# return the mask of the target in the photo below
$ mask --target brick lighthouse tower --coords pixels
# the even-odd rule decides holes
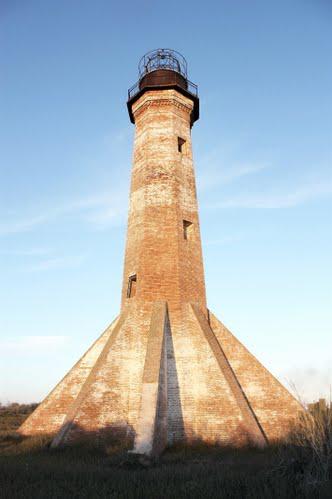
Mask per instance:
[[[19,429],[22,434],[50,433],[54,435],[52,446],[68,444],[79,439],[120,440],[135,452],[150,455],[160,453],[166,445],[197,440],[232,445],[244,445],[249,442],[262,446],[286,436],[290,423],[301,407],[285,388],[269,373],[207,308],[194,169],[192,156],[191,129],[199,117],[199,102],[196,86],[188,80],[186,60],[179,54],[167,48],[148,52],[139,63],[139,82],[129,90],[128,110],[131,122],[135,124],[135,135],[126,249],[120,314]]]

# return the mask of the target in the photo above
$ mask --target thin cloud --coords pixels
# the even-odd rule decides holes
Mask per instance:
[[[8,222],[0,223],[0,236],[7,236],[32,231],[38,227],[54,221],[62,217],[75,216],[81,218],[92,225],[98,228],[101,226],[107,226],[121,223],[127,208],[127,204],[126,200],[127,194],[124,189],[120,187],[116,193],[108,192],[103,192],[81,198],[76,200],[61,204],[45,210],[42,215],[36,215],[29,218]]]
[[[37,352],[39,353],[42,351],[49,351],[49,349],[58,349],[63,347],[68,341],[70,337],[61,335],[57,336],[56,335],[46,336],[36,336],[33,335],[29,336],[21,336],[10,340],[0,341],[0,348],[2,355],[22,352],[25,353]]]
[[[235,159],[237,152],[241,146],[239,143],[224,143],[212,149],[208,154],[197,157],[197,184],[200,191],[210,190],[218,186],[231,183],[243,177],[256,174],[271,167],[271,165],[266,162],[251,161],[247,162],[239,161]]]
[[[123,128],[122,130],[112,131],[108,133],[105,134],[103,138],[103,143],[108,146],[112,146],[112,147],[116,145],[122,144],[125,142],[129,141],[130,135],[129,129],[127,128]]]
[[[96,228],[103,229],[116,225],[121,225],[123,221],[124,215],[124,210],[122,213],[119,211],[111,207],[104,207],[104,209],[92,213],[87,216],[87,220],[95,226]]]
[[[211,209],[223,208],[246,208],[269,209],[278,209],[295,207],[302,204],[322,198],[329,197],[332,193],[332,182],[322,183],[312,184],[298,188],[291,192],[279,194],[249,195],[238,195],[206,206]]]
[[[128,205],[127,200],[128,193],[126,189],[120,187],[117,193],[107,193],[101,194],[95,197],[80,201],[77,206],[84,210],[83,219],[97,229],[103,229],[121,225],[125,222],[125,218],[127,214]]]
[[[63,268],[75,268],[80,266],[86,259],[86,255],[76,255],[78,256],[57,257],[45,259],[30,265],[24,268],[24,271],[29,272],[37,272]]]
[[[30,248],[26,249],[18,250],[9,249],[5,250],[1,250],[0,253],[2,255],[16,256],[29,257],[35,257],[48,255],[52,252],[48,249],[44,248]]]
[[[253,164],[238,164],[226,169],[222,172],[217,175],[216,180],[220,183],[229,183],[244,176],[251,175],[266,169],[270,166],[267,164]]]
[[[47,221],[48,217],[44,215],[39,215],[35,216],[30,217],[32,218],[27,218],[12,222],[8,222],[0,223],[0,236],[3,236],[13,234],[28,232]]]
[[[248,175],[254,174],[270,167],[268,164],[248,164],[236,165],[228,171],[226,170],[224,174],[220,176],[220,180],[225,183],[230,182],[241,177]]]
[[[306,367],[298,367],[288,370],[283,377],[287,384],[298,398],[307,403],[308,402],[317,401],[319,397],[326,398],[327,400],[331,399],[332,381],[332,367],[328,366],[322,366],[318,369],[312,366],[308,366]]]
[[[44,248],[29,248],[31,249],[13,250],[1,250],[0,254],[5,255],[19,257],[26,263],[28,260],[29,264],[20,271],[26,272],[36,272],[62,268],[72,268],[79,267],[86,259],[87,255],[84,254],[72,256],[55,256],[52,250]]]
[[[203,243],[204,246],[220,246],[234,243],[243,240],[243,236],[241,235],[227,235],[229,236],[220,237],[222,238],[208,240],[204,242]]]
[[[198,188],[202,191],[217,187],[218,185],[231,183],[245,176],[252,175],[262,171],[270,167],[267,163],[247,163],[245,164],[235,164],[226,168],[219,164],[215,165],[207,164],[206,167],[201,165],[198,171]],[[220,161],[220,163],[225,163],[225,161]]]

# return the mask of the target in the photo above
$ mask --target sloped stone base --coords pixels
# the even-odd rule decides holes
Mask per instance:
[[[216,318],[195,304],[184,304],[181,308],[169,311],[165,301],[148,304],[133,300],[24,423],[19,430],[23,435],[54,434],[52,446],[64,445],[86,438],[101,442],[110,440],[125,441],[135,454],[158,455],[166,446],[174,443],[199,441],[239,446],[249,443],[260,446],[283,438],[288,434],[290,424],[302,408],[294,398]]]

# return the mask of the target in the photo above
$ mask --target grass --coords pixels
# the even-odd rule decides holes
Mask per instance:
[[[198,443],[189,447],[177,446],[166,450],[159,460],[141,463],[127,453],[127,449],[112,445],[103,449],[84,446],[52,450],[48,448],[50,437],[19,438],[9,427],[0,436],[0,498],[44,498],[129,498],[155,499],[182,498],[244,498],[248,499],[271,498],[332,498],[330,439],[331,435],[331,408],[327,408],[324,414],[307,414],[294,431],[288,445],[271,447],[261,450],[252,448],[242,449],[230,449]]]
[[[11,431],[15,431],[32,412],[36,408],[38,404],[35,403],[31,404],[23,404],[13,403],[4,406],[0,404],[0,438],[3,432]]]

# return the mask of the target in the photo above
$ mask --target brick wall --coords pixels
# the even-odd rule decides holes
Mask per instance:
[[[206,302],[197,201],[192,155],[190,118],[193,102],[175,90],[153,91],[145,92],[133,106],[136,127],[135,136],[127,236],[123,282],[122,301],[124,308],[128,302],[127,293],[128,279],[131,274],[137,274],[137,286],[135,300],[148,301],[163,300],[167,301],[170,309],[177,308],[184,301],[196,302],[205,308]],[[184,238],[183,220],[192,222],[188,239]],[[185,140],[182,153],[178,151],[178,136]]]

